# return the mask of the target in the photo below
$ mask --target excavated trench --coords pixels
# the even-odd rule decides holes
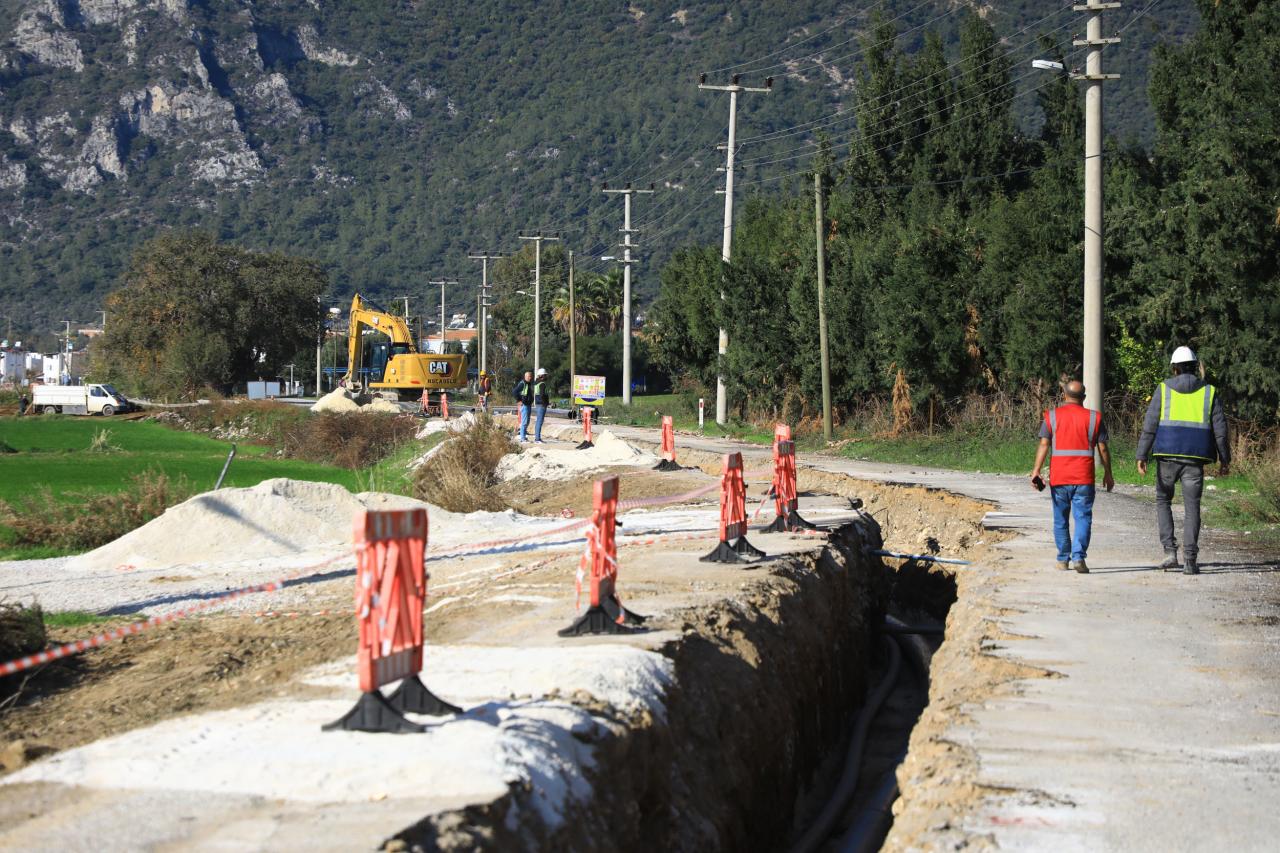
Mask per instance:
[[[386,849],[789,850],[803,838],[845,775],[850,743],[862,705],[882,681],[892,652],[884,627],[889,614],[907,625],[942,627],[957,593],[954,575],[932,564],[883,561],[868,550],[919,538],[901,524],[915,518],[936,547],[940,538],[953,547],[981,547],[981,505],[934,493],[905,500],[895,490],[913,491],[912,487],[873,485],[834,475],[802,473],[800,487],[852,497],[856,492],[871,510],[835,531],[823,548],[770,562],[767,572],[751,573],[739,596],[667,615],[664,626],[681,634],[660,650],[675,665],[675,684],[667,698],[665,719],[621,715],[612,707],[581,697],[596,715],[612,721],[609,735],[594,742],[593,796],[553,829],[536,818],[535,791],[515,788],[495,802],[430,817],[390,839]],[[927,676],[905,661],[879,713],[870,719],[855,791],[811,850],[839,849],[834,842],[862,819],[864,809],[901,760],[913,727],[928,699]],[[895,537],[872,516],[893,507]],[[912,640],[925,660],[942,637]],[[875,827],[877,847],[886,827],[883,821]],[[923,499],[933,512],[916,512]]]

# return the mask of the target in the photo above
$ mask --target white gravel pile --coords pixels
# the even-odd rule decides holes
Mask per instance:
[[[423,439],[438,432],[447,431],[453,433],[459,433],[467,430],[476,423],[476,418],[473,412],[466,412],[461,416],[451,420],[433,419],[426,422],[416,434],[416,438]]]
[[[637,448],[607,430],[594,435],[594,447],[583,450],[555,448],[535,444],[527,446],[521,453],[504,456],[495,471],[500,480],[507,481],[522,478],[548,480],[566,480],[604,469],[621,466],[651,467],[657,464],[659,458],[648,452]]]
[[[346,413],[357,412],[399,414],[402,410],[395,402],[382,398],[374,398],[368,403],[360,404],[350,391],[344,388],[338,388],[322,397],[309,408],[314,413]]]

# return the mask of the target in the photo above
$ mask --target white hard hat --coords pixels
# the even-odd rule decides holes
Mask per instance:
[[[1188,346],[1179,346],[1173,353],[1169,363],[1173,364],[1177,364],[1195,362],[1199,360],[1196,355]]]
[[[544,376],[547,374],[547,370],[544,368],[538,368],[537,373],[536,371],[536,376],[541,377],[539,376]]]

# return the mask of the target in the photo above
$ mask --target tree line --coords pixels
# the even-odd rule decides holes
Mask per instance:
[[[1050,390],[1061,376],[1079,371],[1082,320],[1083,122],[1081,85],[1065,75],[1048,76],[1036,93],[1044,120],[1034,135],[1020,130],[1011,97],[1012,60],[986,22],[971,14],[961,26],[957,67],[948,67],[940,38],[931,34],[914,54],[895,45],[893,25],[881,19],[864,37],[864,67],[856,81],[856,127],[846,138],[821,140],[808,173],[782,193],[750,193],[735,230],[732,264],[721,264],[718,247],[686,246],[664,267],[654,312],[653,357],[660,367],[707,388],[715,384],[717,327],[731,330],[723,367],[735,401],[744,411],[777,404],[782,389],[792,389],[811,412],[820,401],[813,173],[821,174],[827,196],[824,233],[833,396],[848,411],[868,396],[889,394],[901,372],[916,403],[975,392]],[[1184,46],[1157,48],[1148,91],[1158,124],[1151,149],[1109,139],[1105,150],[1107,387],[1148,395],[1176,345],[1192,345],[1238,415],[1274,424],[1280,404],[1280,374],[1273,357],[1280,343],[1280,93],[1272,79],[1280,61],[1280,4],[1258,0],[1198,0],[1203,28]],[[1065,61],[1061,49],[1046,40],[1043,55]]]

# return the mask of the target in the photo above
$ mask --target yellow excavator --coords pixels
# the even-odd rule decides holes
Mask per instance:
[[[343,380],[345,386],[353,392],[366,393],[406,400],[420,400],[424,392],[440,392],[463,388],[467,383],[467,359],[465,355],[420,353],[405,318],[388,312],[357,294],[353,297],[350,311],[348,371]]]

